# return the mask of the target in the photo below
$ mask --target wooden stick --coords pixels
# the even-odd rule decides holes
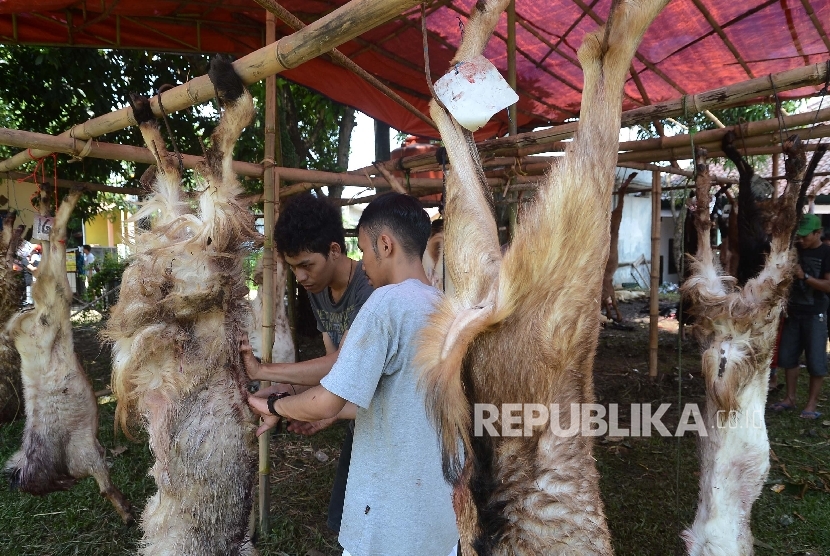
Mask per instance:
[[[649,359],[649,375],[652,379],[658,376],[658,342],[659,338],[658,331],[659,309],[659,271],[661,208],[661,173],[654,171],[652,175],[652,219],[651,252],[650,301],[650,322]]]
[[[145,195],[150,192],[141,188],[107,186],[100,184],[62,179],[58,178],[57,183],[58,187],[69,189],[78,188],[87,191],[116,193],[128,195]],[[4,172],[0,174],[0,179],[19,180],[31,177],[30,174],[26,174],[21,172]]]
[[[377,169],[383,176],[395,192],[403,194],[408,194],[407,190],[404,188],[394,175],[393,175],[387,170],[381,166],[374,164]]]
[[[433,128],[437,128],[432,120],[386,85],[370,74],[335,48],[328,53],[334,63],[351,71],[362,78],[381,92]],[[304,23],[283,7],[271,0],[254,0],[261,6],[284,22],[296,32],[306,27]]]
[[[300,65],[399,15],[403,11],[418,4],[420,0],[353,0],[299,31],[237,60],[233,65],[235,70],[247,85]],[[204,102],[214,97],[214,88],[207,75],[201,75],[164,93],[165,110],[170,113]],[[127,107],[108,114],[94,118],[63,133],[59,137],[86,140],[119,130],[135,124],[131,108]],[[0,172],[16,169],[30,159],[28,152],[22,152],[0,163]],[[158,118],[162,115],[155,95],[150,101],[153,112]],[[45,156],[52,152],[36,149],[31,153],[36,159]]]
[[[721,27],[715,19],[703,5],[700,0],[691,0],[712,28],[720,38],[723,43],[727,47],[744,70],[751,79],[755,77],[750,69]]]
[[[830,51],[830,39],[827,34],[816,15],[809,1],[810,0],[801,0],[803,6],[806,12],[810,18],[817,32],[821,38],[825,45],[828,51]]]

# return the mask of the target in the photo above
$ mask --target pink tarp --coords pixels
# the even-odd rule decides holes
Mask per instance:
[[[666,100],[830,59],[830,0],[672,0],[647,32],[632,65],[644,89],[646,99],[631,77],[625,87],[624,109]],[[251,0],[180,2],[169,0],[0,0],[0,42],[7,43],[198,52],[229,52],[240,56],[264,46],[264,10]],[[575,52],[585,35],[606,19],[612,0],[516,0],[518,89],[520,94],[518,124],[525,128],[562,122],[578,113],[582,78]],[[424,112],[429,97],[425,80],[419,9],[414,9],[342,46],[340,50]],[[315,59],[282,75],[409,133],[434,136],[435,131],[359,78],[324,59]],[[475,0],[428,2],[429,53],[433,79],[442,76],[461,38],[461,26]],[[280,4],[308,24],[342,5],[346,1],[283,0]],[[504,15],[484,54],[501,70],[507,71],[506,20]],[[503,112],[477,138],[505,131],[508,120]],[[813,93],[818,87],[785,93],[787,97]],[[278,37],[292,32],[280,22]]]

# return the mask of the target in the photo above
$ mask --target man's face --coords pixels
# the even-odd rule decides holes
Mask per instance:
[[[358,246],[362,254],[363,270],[373,288],[377,288],[385,285],[383,282],[380,269],[381,263],[380,259],[376,254],[373,248],[372,241],[368,234],[361,227],[358,234]]]
[[[805,236],[797,236],[797,243],[804,249],[811,249],[817,247],[821,244],[821,230],[816,230],[811,233]]]
[[[334,269],[334,261],[330,254],[328,258],[319,253],[315,253],[307,251],[302,251],[294,256],[284,255],[284,259],[294,273],[297,281],[301,285],[309,292],[317,294],[321,292],[330,285],[333,277]]]

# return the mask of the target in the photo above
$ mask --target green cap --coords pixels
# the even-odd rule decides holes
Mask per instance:
[[[814,214],[806,214],[802,216],[796,235],[804,237],[820,229],[824,229],[820,218]]]

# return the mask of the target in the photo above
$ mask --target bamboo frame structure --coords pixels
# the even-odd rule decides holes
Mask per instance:
[[[403,11],[418,4],[420,0],[353,0],[301,30],[296,32],[239,59],[232,65],[245,83],[249,84],[298,66],[397,16]],[[85,141],[135,124],[131,108],[123,108],[108,114],[91,119],[64,132],[59,137]],[[175,112],[212,99],[216,93],[207,75],[201,75],[164,93],[165,112]],[[14,170],[33,157],[38,159],[52,152],[37,149],[30,153],[24,151],[0,163],[0,172]],[[158,118],[162,115],[157,95],[150,99],[151,109]]]
[[[274,287],[274,256],[273,235],[279,179],[275,179],[274,162],[277,131],[276,76],[269,76],[265,79],[264,150],[265,162],[271,162],[271,170],[265,170],[263,176],[264,214],[263,279],[261,291],[262,301],[261,359],[263,363],[272,363],[272,354],[275,331],[275,301],[273,297]],[[259,466],[259,533],[264,538],[268,538],[270,531],[270,473],[271,469],[270,452],[270,434],[263,434],[258,438]],[[266,9],[266,44],[273,44],[276,39],[276,28],[275,15]],[[260,388],[270,387],[270,381],[260,381]]]
[[[622,112],[621,127],[627,127],[641,123],[687,114],[691,115],[705,110],[718,109],[737,105],[773,94],[773,88],[779,93],[807,86],[823,84],[827,75],[827,64],[821,63],[785,71],[692,95],[685,95],[680,98]],[[577,127],[577,123],[569,123],[543,130],[518,134],[514,137],[497,138],[476,143],[481,156],[521,156],[553,151],[566,140],[571,138]],[[433,162],[434,154],[421,154],[384,163],[388,170],[416,169]],[[362,172],[363,168],[352,172]]]
[[[387,86],[347,57],[335,48],[327,54],[334,63],[351,71],[362,78],[398,104],[433,128],[437,128],[435,123],[427,116]],[[255,0],[258,4],[281,20],[295,31],[299,31],[307,26],[303,22],[277,3],[270,0]]]
[[[652,175],[652,215],[650,295],[649,344],[649,376],[654,379],[658,376],[659,300],[659,283],[660,275],[659,260],[660,256],[661,216],[662,178],[660,172],[654,171]]]

